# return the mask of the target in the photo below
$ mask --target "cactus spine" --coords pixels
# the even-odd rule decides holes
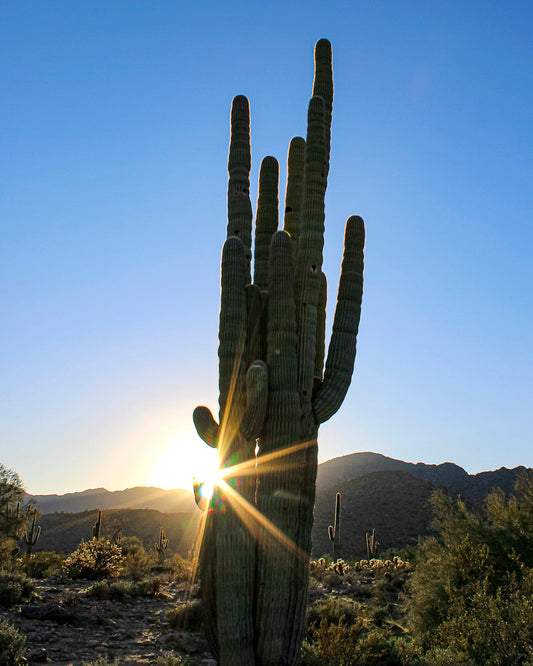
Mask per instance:
[[[297,664],[304,632],[317,462],[317,428],[339,409],[349,386],[354,365],[363,286],[364,223],[360,217],[351,216],[346,223],[344,254],[330,345],[324,368],[326,281],[322,268],[325,193],[329,166],[330,134],[333,91],[331,44],[322,39],[315,46],[315,78],[308,113],[307,138],[293,138],[289,148],[284,230],[278,230],[278,162],[271,156],[261,162],[255,229],[254,267],[252,284],[252,210],[249,196],[251,159],[248,99],[240,95],[233,100],[230,127],[227,239],[222,250],[219,328],[219,423],[205,406],[196,408],[193,417],[198,434],[207,444],[218,448],[221,469],[229,468],[226,482],[216,486],[207,511],[200,563],[207,636],[214,655],[222,666],[272,666]]]
[[[335,518],[334,525],[328,525],[328,534],[329,538],[332,543],[332,553],[333,561],[336,563],[341,541],[341,523],[340,519],[341,503],[341,493],[336,493],[335,510]]]
[[[161,526],[159,536],[159,541],[155,543],[155,548],[158,554],[159,565],[162,565],[164,560],[166,548],[168,547],[169,541],[162,527]]]
[[[26,554],[29,558],[32,554],[33,547],[37,542],[39,538],[41,531],[41,526],[36,527],[36,521],[37,513],[38,512],[34,511],[30,530],[24,534],[24,539],[26,546]]]
[[[101,529],[102,521],[102,510],[98,510],[98,516],[96,521],[92,528],[92,533],[94,541],[95,540],[99,540],[100,538]]]

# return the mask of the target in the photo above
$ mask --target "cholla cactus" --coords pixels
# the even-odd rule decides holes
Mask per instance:
[[[168,547],[169,541],[162,527],[161,526],[159,536],[159,541],[155,543],[155,548],[158,554],[159,565],[162,565],[164,560],[166,548]]]
[[[219,333],[219,422],[204,405],[196,409],[192,418],[202,440],[219,450],[220,468],[228,470],[227,480],[215,489],[207,514],[200,565],[207,634],[211,649],[221,665],[297,664],[304,632],[317,466],[317,436],[319,425],[338,411],[348,389],[354,365],[363,286],[364,223],[358,216],[348,218],[345,233],[345,247],[332,333],[325,365],[326,279],[321,267],[324,238],[324,202],[329,166],[331,117],[333,90],[331,45],[324,39],[316,44],[313,95],[308,107],[307,139],[298,137],[290,141],[283,230],[278,230],[278,162],[269,156],[261,163],[255,233],[255,262],[252,276],[252,209],[249,196],[251,159],[248,100],[241,95],[232,100],[229,160],[227,239],[222,252]]]

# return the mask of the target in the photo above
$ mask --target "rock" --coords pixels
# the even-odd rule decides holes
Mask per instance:
[[[25,657],[27,661],[34,662],[48,662],[48,657],[47,650],[42,647],[40,648],[36,648],[32,649],[26,653]]]
[[[43,606],[31,605],[23,606],[20,614],[29,619],[47,620],[57,622],[64,622],[72,619],[73,615],[69,609],[63,605],[59,603],[52,602]]]

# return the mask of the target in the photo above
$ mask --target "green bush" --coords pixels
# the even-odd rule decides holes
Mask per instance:
[[[161,580],[156,578],[140,581],[125,581],[121,580],[115,581],[111,581],[105,580],[96,582],[87,590],[87,594],[101,600],[109,600],[124,601],[132,597],[154,597],[160,594],[161,586]]]
[[[34,588],[33,584],[26,576],[23,572],[9,571],[0,571],[0,606],[7,607],[14,605],[22,601],[28,600],[31,596]]]
[[[120,666],[120,662],[119,658],[115,658],[113,662],[109,662],[106,657],[100,656],[93,662],[83,662],[81,666]]]
[[[26,641],[26,637],[20,634],[16,628],[10,625],[5,621],[0,620],[0,666],[16,666],[25,663],[24,656]]]
[[[102,540],[93,540],[86,542],[82,541],[80,545],[76,551],[67,557],[62,566],[62,572],[66,577],[74,579],[95,579],[112,578],[119,575],[121,566],[121,548],[115,544],[106,539]]]
[[[61,571],[62,564],[65,558],[62,556],[54,552],[40,551],[31,556],[24,559],[23,566],[25,572],[32,578],[43,579],[47,578]]]
[[[307,621],[308,627],[318,626],[324,619],[327,625],[334,624],[338,624],[342,617],[349,625],[356,624],[361,605],[350,599],[329,597],[326,599],[320,599],[312,603],[307,610]]]
[[[494,491],[487,497],[485,514],[469,511],[463,502],[451,498],[439,492],[434,495],[433,502],[437,517],[434,525],[441,538],[428,538],[420,544],[416,557],[416,566],[407,588],[407,622],[413,636],[413,641],[421,650],[428,664],[482,664],[486,666],[514,664],[533,664],[533,512],[533,474],[520,478],[513,496],[507,500],[501,490]]]
[[[180,603],[166,612],[166,618],[172,628],[179,629],[185,631],[193,631],[200,630],[203,625],[203,621],[202,604],[200,600],[195,600],[184,603]]]
[[[163,654],[158,657],[155,663],[155,666],[193,666],[198,663],[197,661],[192,659],[188,657],[175,656],[171,654]]]
[[[135,581],[138,581],[145,577],[151,571],[155,564],[155,558],[154,554],[146,552],[141,545],[141,548],[127,553],[122,559],[122,571],[121,575],[126,578],[130,578]]]
[[[178,582],[191,582],[192,584],[196,571],[195,563],[192,559],[187,559],[178,554],[177,554],[167,562],[173,575],[174,579]]]

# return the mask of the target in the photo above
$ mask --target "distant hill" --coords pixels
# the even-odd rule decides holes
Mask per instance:
[[[438,486],[460,495],[471,505],[479,505],[493,487],[500,487],[509,495],[523,467],[507,468],[471,475],[454,463],[430,464],[405,462],[370,452],[362,452],[336,458],[318,465],[317,490],[313,536],[313,556],[319,556],[331,550],[326,528],[334,521],[335,493],[342,492],[342,555],[366,557],[365,533],[374,530],[383,549],[403,547],[416,544],[418,537],[429,534],[432,512],[427,499]],[[162,525],[170,540],[170,548],[184,554],[191,547],[200,516],[190,491],[179,489],[168,491],[152,487],[136,487],[114,492],[101,488],[62,495],[40,495],[34,496],[43,515],[38,519],[43,529],[36,550],[72,551],[82,539],[90,539],[92,526],[96,519],[96,509],[103,509],[103,534],[111,532],[113,527],[120,525],[124,536],[137,536],[142,539],[146,548],[152,548]]]
[[[150,509],[110,509],[102,511],[102,536],[111,536],[114,531],[121,531],[122,536],[135,536],[140,538],[146,550],[154,550],[154,543],[158,540],[160,527],[163,527],[169,540],[168,552],[178,552],[185,557],[193,546],[198,532],[201,515],[200,511],[181,513],[165,513]],[[38,523],[42,529],[35,551],[43,550],[61,552],[73,552],[82,540],[89,541],[92,537],[92,529],[99,512],[92,510],[75,513],[48,513],[38,517]]]
[[[447,462],[440,464],[411,463],[391,458],[371,452],[360,452],[332,459],[323,463],[318,466],[317,487],[317,493],[321,493],[328,488],[332,488],[344,482],[373,472],[396,471],[401,471],[432,484],[437,487],[444,487],[453,492],[461,494],[463,498],[476,502],[482,501],[493,487],[500,487],[508,494],[513,490],[516,479],[521,472],[526,471],[526,467],[520,466],[513,469],[501,468],[495,471],[484,472],[474,475],[470,475],[461,467],[453,463]]]
[[[403,548],[417,544],[418,537],[430,534],[429,525],[433,516],[428,500],[435,488],[431,483],[424,481],[402,471],[383,471],[370,473],[345,482],[323,491],[317,495],[315,507],[315,518],[312,536],[313,542],[313,556],[317,557],[332,551],[332,545],[328,536],[328,525],[333,524],[335,515],[335,497],[337,492],[341,492],[341,540],[340,557],[366,557],[366,543],[365,534],[375,529],[376,539],[380,542],[382,551],[389,548]]]
[[[62,511],[66,512],[75,513],[87,510],[119,508],[144,509],[152,509],[163,512],[191,512],[195,510],[194,497],[192,491],[182,489],[166,490],[155,487],[135,487],[118,491],[109,491],[104,488],[93,489],[60,495],[37,495],[33,496],[38,505],[38,509],[44,514]]]

